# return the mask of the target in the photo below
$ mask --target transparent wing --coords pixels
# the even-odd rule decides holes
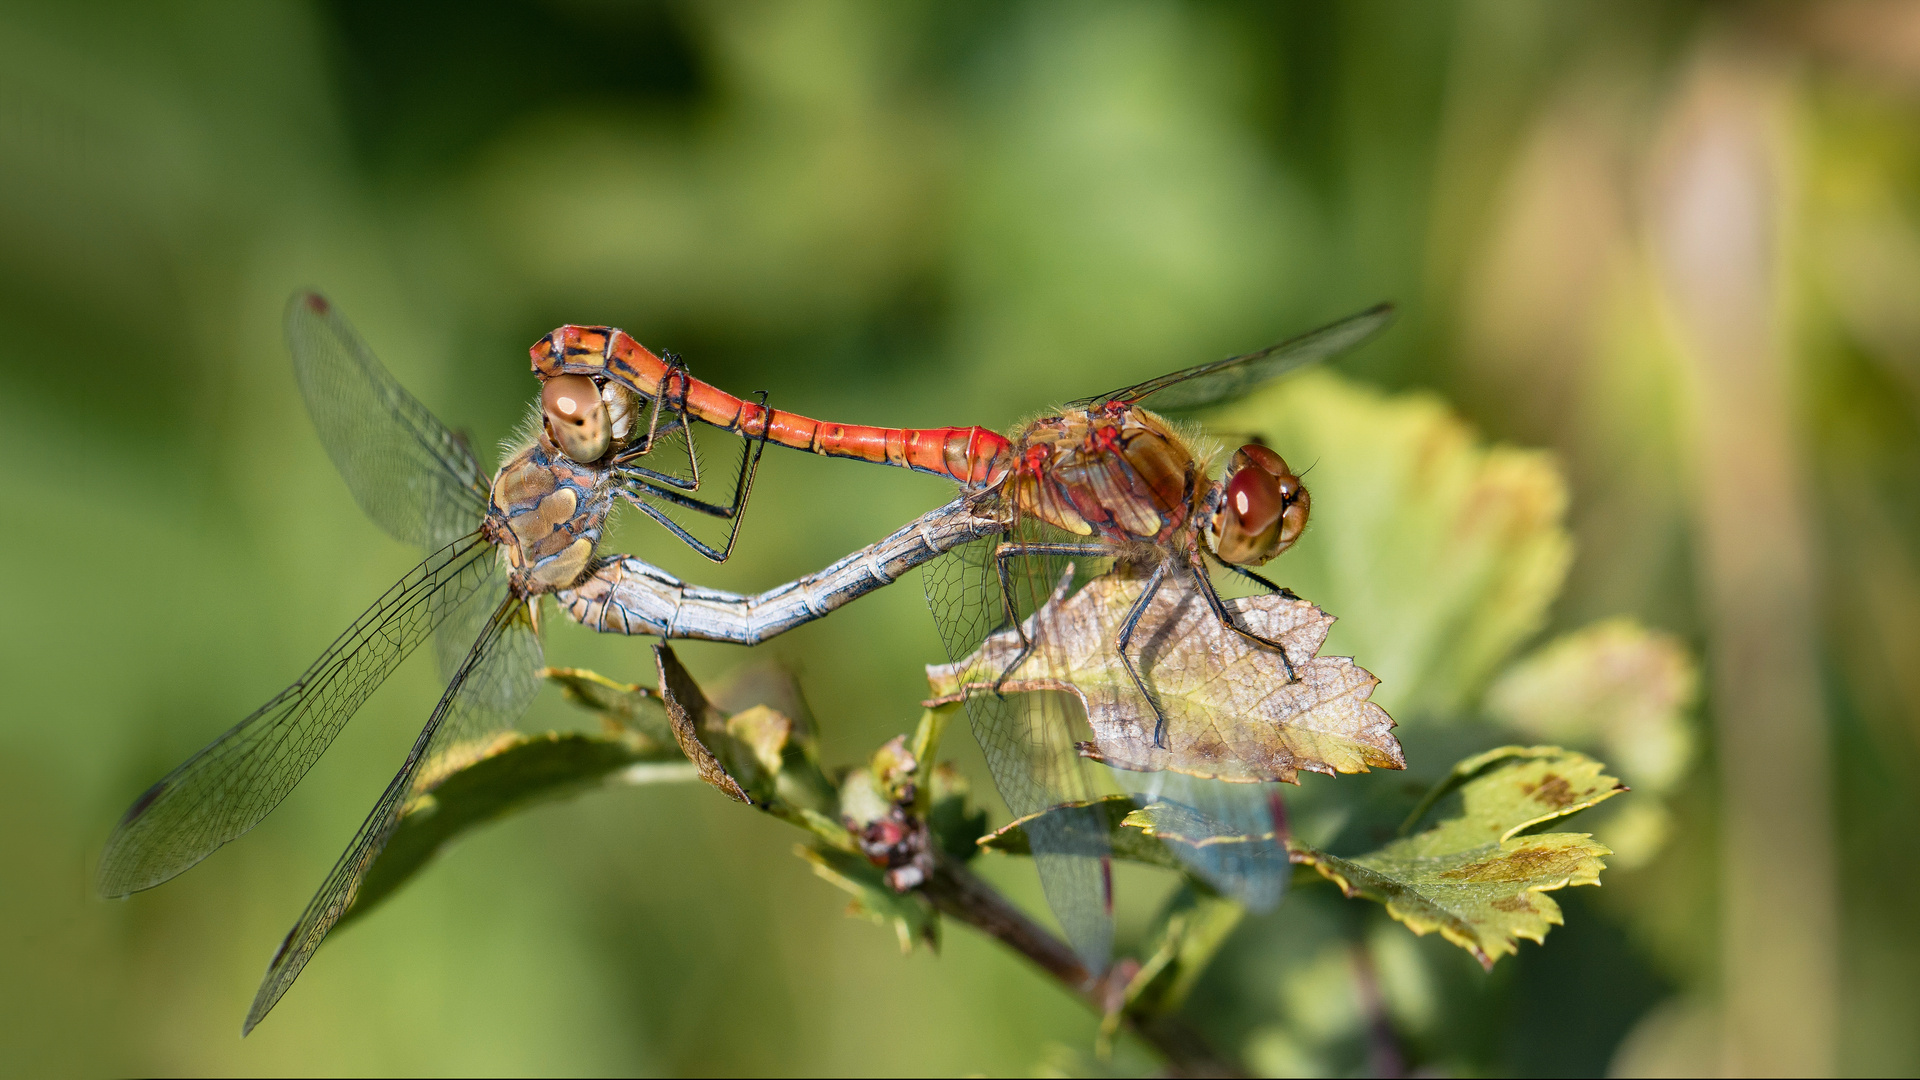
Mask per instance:
[[[456,672],[400,769],[275,954],[246,1019],[242,1035],[251,1031],[282,997],[352,901],[370,865],[383,848],[426,766],[462,746],[512,726],[539,690],[542,650],[523,601],[509,600],[499,604]]]
[[[186,870],[224,844],[249,830],[288,795],[375,688],[455,609],[485,591],[504,597],[507,582],[493,546],[474,534],[448,546],[423,561],[368,609],[289,687],[173,771],[136,800],[107,842],[99,870],[99,891],[116,897],[155,886]]]
[[[1114,769],[1113,776],[1142,806],[1153,809],[1157,829],[1183,837],[1166,845],[1193,874],[1258,914],[1279,905],[1293,872],[1285,845],[1284,806],[1278,784],[1231,783],[1172,772],[1136,772]]]
[[[286,307],[285,330],[305,404],[327,451],[367,516],[400,540],[431,549],[439,548],[476,529],[486,512],[488,483],[469,447],[398,383],[335,308],[317,293],[297,293]]]
[[[1084,711],[1073,695],[1055,692],[997,694],[988,686],[970,692],[964,706],[1002,798],[1016,818],[1097,796],[1088,765],[1076,752],[1076,731],[1085,725]],[[1055,814],[1027,823],[1026,831],[1047,899],[1074,949],[1093,970],[1104,970],[1110,955],[1113,932],[1110,851],[1103,816],[1094,808]],[[967,544],[926,567],[922,577],[950,659],[956,663],[967,661],[987,635],[1009,625],[994,556],[1000,537]],[[1012,561],[1009,578],[1016,616],[1024,620],[1045,603],[1071,567],[1076,583],[1105,568],[1096,560],[1033,555]],[[1007,542],[1030,543],[1080,539],[1056,530],[1025,523],[1009,532]],[[1015,677],[1041,674],[1024,666]],[[1001,673],[982,672],[989,683]]]
[[[1152,399],[1150,407],[1160,412],[1198,409],[1235,398],[1259,385],[1292,370],[1339,353],[1371,337],[1390,322],[1395,312],[1391,304],[1381,304],[1335,323],[1248,354],[1185,369],[1104,394],[1070,403],[1070,407],[1086,407],[1106,402],[1137,403]]]

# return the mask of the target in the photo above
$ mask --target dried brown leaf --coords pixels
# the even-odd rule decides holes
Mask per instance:
[[[1035,649],[998,688],[1003,693],[1063,691],[1076,695],[1085,707],[1095,740],[1081,752],[1116,767],[1139,771],[1167,770],[1229,781],[1295,781],[1300,770],[1332,774],[1405,767],[1388,713],[1367,700],[1378,680],[1348,658],[1316,655],[1334,619],[1310,603],[1275,595],[1229,601],[1249,630],[1283,645],[1297,677],[1290,681],[1281,655],[1223,626],[1186,575],[1170,575],[1148,607],[1132,642],[1132,654],[1167,715],[1164,745],[1154,745],[1156,714],[1123,667],[1113,642],[1144,584],[1137,578],[1108,573],[1068,597],[1052,598],[1025,624]],[[972,656],[958,663],[928,667],[933,690],[942,700],[995,691],[995,683],[1021,653],[1020,637],[1010,628],[989,636]]]
[[[702,780],[736,801],[752,805],[752,801],[702,737],[724,731],[725,721],[667,645],[655,645],[661,698],[666,706],[673,737],[682,751],[695,766]]]

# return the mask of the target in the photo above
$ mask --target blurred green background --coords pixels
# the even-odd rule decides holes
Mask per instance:
[[[415,395],[484,447],[509,434],[534,390],[525,348],[559,323],[617,323],[721,386],[847,422],[1008,425],[1049,404],[1254,346],[1389,297],[1402,321],[1340,369],[1387,391],[1434,390],[1490,438],[1553,450],[1570,478],[1576,557],[1550,631],[1623,613],[1682,636],[1706,663],[1702,760],[1673,797],[1677,838],[1657,860],[1565,897],[1569,925],[1483,977],[1457,949],[1421,940],[1436,980],[1417,1062],[1439,1072],[1577,1074],[1804,1067],[1874,1075],[1920,1070],[1920,942],[1911,903],[1920,882],[1920,437],[1920,6],[1900,3],[755,3],[13,3],[0,12],[0,558],[11,568],[0,637],[0,1068],[10,1073],[1024,1073],[1092,1040],[1095,1019],[1015,959],[956,928],[939,956],[900,953],[789,853],[795,836],[694,786],[620,790],[537,811],[477,834],[371,919],[337,936],[252,1038],[236,1032],[267,958],[392,772],[437,693],[431,662],[404,668],[276,815],[185,877],[123,904],[90,897],[91,862],[120,811],[150,782],[276,691],[416,558],[363,519],[310,431],[278,332],[282,302],[298,286],[327,291]],[[822,565],[948,497],[930,477],[769,453],[735,559],[714,568],[638,520],[611,542],[708,585],[759,590]],[[939,645],[916,584],[904,583],[762,649],[799,666],[833,761],[849,761],[911,722]],[[1365,1070],[1362,1058],[1300,1057],[1292,1032],[1315,1025],[1317,960],[1287,950],[1346,909],[1304,898],[1246,926],[1197,1001],[1210,1033],[1261,1071]],[[549,658],[650,682],[647,646],[555,623]],[[1755,1065],[1726,1035],[1760,1025],[1788,1047]],[[681,654],[706,675],[740,663],[740,650],[692,645]],[[1036,904],[1030,868],[1004,859],[985,871]],[[526,726],[577,722],[549,691]]]

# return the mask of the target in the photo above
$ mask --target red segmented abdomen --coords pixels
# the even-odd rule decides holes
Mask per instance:
[[[968,486],[981,486],[998,479],[1009,468],[1008,440],[982,427],[915,429],[833,424],[752,403],[688,375],[683,368],[668,364],[623,331],[608,327],[562,326],[532,347],[533,369],[545,377],[565,373],[609,375],[649,398],[659,396],[694,419],[755,439],[764,434],[769,442],[818,454],[893,465],[948,477]]]

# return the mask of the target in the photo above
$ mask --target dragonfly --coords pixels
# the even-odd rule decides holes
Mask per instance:
[[[535,430],[489,478],[466,443],[402,387],[338,311],[317,293],[292,298],[285,313],[286,334],[303,398],[323,444],[365,513],[393,536],[432,552],[358,617],[293,683],[137,797],[107,841],[98,869],[98,891],[115,898],[160,885],[254,827],[291,792],[371,694],[418,647],[433,637],[446,681],[442,694],[398,770],[273,957],[242,1028],[247,1033],[275,1006],[351,903],[366,872],[389,838],[424,762],[514,724],[541,685],[541,599],[590,583],[619,588],[636,615],[622,631],[751,644],[822,615],[997,527],[952,505],[817,573],[754,596],[691,587],[638,559],[598,554],[605,524],[616,503],[641,506],[680,535],[685,531],[645,498],[733,519],[724,547],[687,540],[712,559],[730,553],[764,442],[746,444],[728,503],[700,503],[697,459],[689,441],[684,469],[654,469],[643,456],[686,434],[686,416],[657,410],[619,385],[596,385],[589,379],[547,379],[542,386]]]
[[[1163,743],[1167,716],[1135,651],[1143,619],[1171,575],[1181,575],[1224,626],[1277,654],[1289,680],[1294,668],[1281,643],[1263,638],[1237,619],[1211,578],[1216,565],[1274,594],[1293,595],[1254,570],[1296,543],[1310,518],[1311,495],[1283,457],[1256,441],[1238,447],[1215,480],[1206,454],[1159,412],[1187,412],[1230,401],[1292,370],[1350,349],[1381,331],[1393,318],[1392,305],[1383,304],[1254,352],[1184,369],[1071,403],[1005,436],[980,427],[894,428],[826,423],[742,399],[696,379],[613,326],[564,326],[531,349],[533,368],[542,378],[585,377],[667,404],[672,413],[780,446],[913,469],[955,480],[962,490],[954,511],[1000,523],[997,534],[959,548],[926,575],[927,594],[952,661],[968,656],[996,625],[1019,631],[1026,649],[1000,675],[1003,683],[1034,650],[1022,627],[1055,591],[1068,564],[1082,583],[1101,567],[1145,578],[1111,645],[1154,715],[1153,741]],[[1082,956],[1102,966],[1110,949],[1112,892],[1104,825],[1046,809],[1087,802],[1096,794],[1077,754],[1062,694],[989,694],[969,695],[967,714],[1001,793],[1015,817],[1037,815],[1027,829],[1049,902]],[[1127,777],[1118,780],[1142,798],[1173,797],[1210,816],[1236,818],[1251,835],[1279,836],[1277,795],[1228,789],[1180,776]],[[640,570],[631,580],[611,575],[560,597],[576,619],[605,629],[650,625],[641,609],[652,599]],[[1260,905],[1278,897],[1274,882],[1246,882],[1238,870],[1217,863],[1199,868]]]

